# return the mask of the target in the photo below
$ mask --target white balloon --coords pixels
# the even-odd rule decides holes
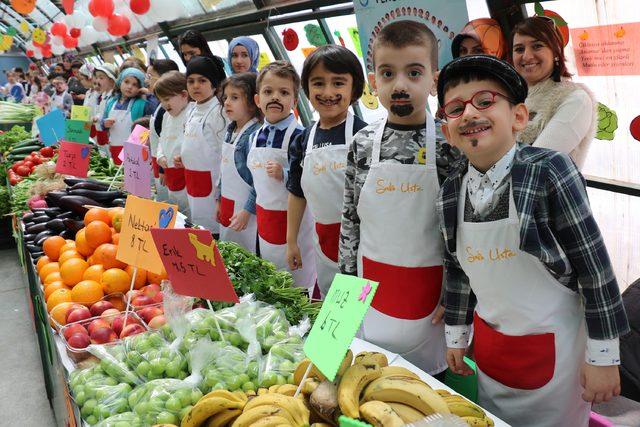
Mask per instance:
[[[37,60],[43,59],[43,55],[40,49],[35,49],[34,51],[34,55],[35,59],[39,59]]]
[[[108,26],[108,19],[103,17],[97,17],[93,19],[93,28],[98,31],[103,32],[107,30]]]
[[[63,38],[58,36],[51,36],[50,42],[52,46],[63,46]]]
[[[65,47],[60,45],[52,45],[51,52],[55,55],[62,55],[65,51]]]

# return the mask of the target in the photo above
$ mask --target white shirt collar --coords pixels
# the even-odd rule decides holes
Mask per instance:
[[[498,188],[505,178],[510,173],[517,146],[515,144],[508,152],[485,173],[478,171],[473,165],[469,164],[469,180],[468,182],[470,193],[471,194],[475,193],[480,187],[489,187],[494,190]]]

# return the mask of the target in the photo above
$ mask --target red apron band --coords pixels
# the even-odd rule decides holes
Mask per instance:
[[[152,170],[154,178],[159,178],[159,166],[157,162],[157,158],[152,156],[151,161],[152,166]]]
[[[103,131],[96,130],[96,142],[100,145],[105,145],[109,144],[109,135],[107,130],[101,130]]]
[[[415,320],[425,318],[434,311],[440,301],[443,272],[443,266],[415,267],[409,267],[397,266],[375,261],[363,256],[363,270],[362,274],[363,278],[369,279],[380,282],[372,304],[375,309],[387,315],[395,318]]]
[[[95,138],[97,134],[97,130],[94,124],[91,125],[90,136],[91,138]]]
[[[185,174],[185,168],[165,168],[164,171],[165,184],[167,188],[171,191],[180,191],[184,189],[186,185]]]
[[[329,224],[321,224],[316,222],[315,227],[320,247],[324,255],[331,260],[338,263],[339,236],[341,223]]]
[[[287,211],[273,210],[265,209],[258,205],[256,205],[256,215],[258,231],[259,236],[267,242],[276,245],[282,245],[286,244],[287,220]]]
[[[548,333],[518,336],[505,335],[495,330],[474,312],[474,325],[475,343],[474,350],[475,360],[479,368],[487,375],[496,381],[510,388],[526,390],[535,390],[541,388],[553,378],[555,367],[555,338],[553,333]]]
[[[220,206],[218,213],[218,217],[219,223],[225,227],[229,227],[231,218],[234,213],[234,207],[235,203],[234,200],[226,198],[221,195]]]
[[[211,174],[210,171],[198,171],[185,169],[184,172],[187,191],[188,195],[192,197],[207,197],[211,194],[212,190]]]
[[[123,146],[109,146],[109,150],[111,154],[112,159],[116,165],[121,165],[122,161],[119,159],[119,155],[122,150],[123,150]]]

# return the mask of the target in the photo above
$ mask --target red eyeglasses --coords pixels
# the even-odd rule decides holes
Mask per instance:
[[[448,118],[458,118],[464,113],[467,104],[472,104],[474,108],[480,111],[490,108],[496,103],[496,97],[501,97],[513,104],[514,102],[509,98],[501,93],[488,90],[481,90],[483,91],[476,92],[469,100],[454,100],[449,102],[442,107],[440,111]]]

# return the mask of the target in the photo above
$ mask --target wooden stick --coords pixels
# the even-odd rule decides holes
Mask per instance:
[[[309,364],[297,389],[293,397],[296,398],[299,394],[300,393],[304,383],[308,376],[313,365],[313,363],[309,363]]]
[[[135,280],[137,275],[138,269],[137,267],[134,267],[133,272],[132,278],[129,291],[127,294],[127,302],[125,312],[125,318],[122,330],[123,330],[123,332],[127,325],[128,313],[130,309],[131,296],[133,288],[134,288]]]

